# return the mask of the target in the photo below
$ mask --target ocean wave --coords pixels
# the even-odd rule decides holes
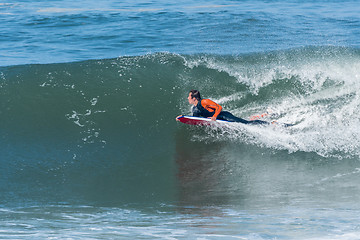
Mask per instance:
[[[308,142],[297,142],[297,149],[303,151],[314,151],[325,155],[331,148],[331,152],[339,150],[358,155],[354,142],[344,139],[357,139],[357,114],[359,110],[358,90],[360,61],[359,50],[327,47],[325,48],[305,48],[260,54],[251,54],[240,56],[194,55],[180,55],[168,53],[162,53],[138,56],[60,64],[30,65],[7,67],[1,68],[1,84],[3,103],[0,111],[4,117],[2,130],[12,136],[17,135],[23,139],[35,132],[42,139],[62,136],[64,132],[72,132],[70,139],[77,144],[99,143],[106,145],[112,128],[126,130],[131,126],[140,131],[140,136],[146,135],[146,128],[155,129],[163,135],[180,127],[172,120],[177,113],[189,113],[190,109],[185,96],[188,90],[194,88],[201,90],[204,96],[223,104],[224,108],[244,118],[270,109],[279,121],[298,123],[291,131],[289,137],[302,139],[305,134]],[[325,145],[317,150],[312,148],[316,142]]]
[[[45,190],[45,182],[69,186],[92,196],[91,188],[99,184],[98,180],[106,182],[108,190],[116,198],[131,188],[124,183],[140,178],[139,184],[147,191],[132,193],[138,198],[149,195],[160,185],[172,192],[172,183],[163,184],[164,175],[173,178],[169,169],[173,169],[175,149],[182,149],[183,142],[178,140],[177,134],[187,133],[191,142],[205,143],[204,148],[212,149],[209,143],[222,142],[243,146],[251,145],[258,149],[268,149],[293,153],[313,153],[326,158],[358,158],[360,154],[360,138],[358,113],[360,109],[359,86],[360,53],[358,49],[331,47],[310,47],[273,52],[230,56],[202,54],[194,55],[181,55],[170,53],[161,53],[77,62],[72,63],[10,66],[0,68],[1,108],[1,163],[3,167],[0,173],[13,182],[26,181],[36,185],[38,191]],[[244,119],[267,110],[272,112],[263,120],[297,124],[287,129],[275,126],[263,127],[234,124],[218,129],[189,127],[176,122],[175,117],[180,114],[190,114],[190,108],[186,99],[188,90],[198,88],[204,97],[217,101],[227,110]]]

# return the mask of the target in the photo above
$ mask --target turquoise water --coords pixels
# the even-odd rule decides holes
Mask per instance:
[[[265,1],[149,2],[83,1],[77,2],[55,1],[0,3],[1,32],[0,59],[0,220],[0,238],[5,239],[252,239],[357,239],[359,235],[360,166],[359,97],[360,64],[358,3],[354,1],[339,2],[331,1]],[[272,113],[263,119],[297,124],[289,129],[276,126],[250,126],[234,123],[218,128],[188,126],[174,121],[177,115],[190,113],[187,97],[188,89],[198,88],[204,97],[211,98],[236,115],[245,119],[267,111]]]

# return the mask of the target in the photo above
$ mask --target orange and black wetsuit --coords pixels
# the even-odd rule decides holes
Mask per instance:
[[[222,107],[218,104],[209,99],[201,99],[196,106],[193,107],[193,115],[197,117],[204,117],[206,118],[215,116],[218,117],[222,110]]]
[[[194,106],[192,110],[193,112],[193,116],[198,117],[203,117],[207,118],[215,116],[220,120],[223,120],[231,122],[238,122],[246,124],[268,124],[270,123],[264,121],[258,120],[248,121],[246,120],[235,116],[229,112],[225,111],[222,111],[222,107],[218,104],[209,99],[201,99],[196,106]]]

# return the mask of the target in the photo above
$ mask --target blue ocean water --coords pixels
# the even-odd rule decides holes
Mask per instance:
[[[0,2],[0,239],[291,239],[358,239],[360,235],[360,133],[359,129],[360,95],[360,5],[358,1],[140,1],[23,1]],[[246,119],[266,111],[270,113],[262,120],[295,123],[294,127],[284,128],[274,125],[265,127],[229,124],[224,127],[201,127],[187,126],[175,121],[175,115],[191,113],[187,98],[188,90],[195,88],[201,90],[203,96],[214,100],[236,115]]]
[[[183,54],[210,53],[230,55],[257,52],[263,52],[308,46],[335,46],[358,47],[359,43],[358,1],[195,1],[106,1],[27,1],[3,2],[0,6],[1,53],[0,66],[35,63],[71,62],[81,60],[111,58],[128,55],[140,55],[162,51]]]

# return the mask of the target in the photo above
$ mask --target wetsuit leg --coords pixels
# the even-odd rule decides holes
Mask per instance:
[[[248,121],[246,120],[235,116],[229,112],[225,111],[223,111],[218,115],[217,119],[224,120],[231,122],[239,122],[245,124],[250,124],[254,125],[263,124],[269,124],[269,123],[264,121],[258,120]]]
[[[248,124],[257,125],[262,124],[269,125],[270,123],[265,121],[259,120],[251,120],[253,121],[248,121],[247,125]]]
[[[246,119],[239,118],[235,116],[229,112],[225,111],[223,111],[218,115],[217,119],[223,120],[231,122],[238,122],[246,124],[250,121],[244,120]]]

